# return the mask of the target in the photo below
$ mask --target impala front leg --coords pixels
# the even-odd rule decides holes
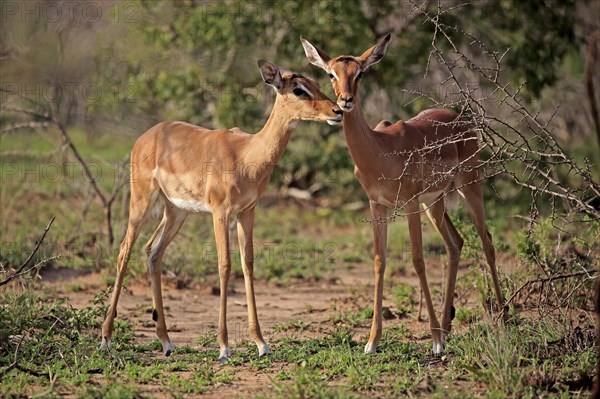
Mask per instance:
[[[369,206],[371,207],[374,242],[374,271],[375,277],[374,300],[374,311],[369,340],[365,347],[365,353],[375,353],[377,344],[382,334],[382,306],[384,278],[386,263],[387,235],[387,207],[371,201]]]
[[[226,319],[227,305],[227,297],[228,281],[230,276],[231,262],[229,248],[228,215],[225,213],[219,213],[213,212],[213,218],[215,241],[218,253],[218,262],[220,282],[220,308],[218,328],[218,341],[220,348],[220,354],[218,360],[225,363],[231,355],[231,350],[228,344],[228,335]]]
[[[248,310],[248,319],[250,336],[257,346],[259,353],[259,357],[270,353],[270,348],[263,338],[259,324],[255,300],[253,281],[254,260],[253,251],[253,236],[254,208],[238,215],[238,223],[237,228],[242,267],[245,281],[245,286]]]

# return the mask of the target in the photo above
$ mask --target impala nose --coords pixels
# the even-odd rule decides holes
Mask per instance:
[[[353,107],[354,106],[353,101],[353,96],[350,96],[346,97],[340,96],[339,98],[338,105],[342,110],[346,112],[350,111]]]

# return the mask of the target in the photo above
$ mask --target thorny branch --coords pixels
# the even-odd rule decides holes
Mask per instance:
[[[15,352],[13,358],[13,362],[3,370],[0,370],[0,377],[4,376],[14,369],[30,374],[37,377],[43,377],[50,378],[49,373],[41,373],[35,370],[30,369],[23,366],[19,364],[19,351],[22,344],[26,337],[25,335],[21,335],[16,347]]]
[[[25,274],[34,269],[48,262],[51,259],[47,259],[35,265],[31,268],[24,270],[31,261],[37,252],[50,228],[55,219],[54,215],[40,237],[37,241],[35,246],[25,261],[19,266],[15,272],[0,282],[0,286],[7,284],[14,279],[19,276]]]
[[[537,206],[543,202],[550,205],[552,225],[562,232],[566,231],[556,223],[559,219],[566,223],[600,220],[600,184],[592,178],[592,166],[588,160],[576,161],[567,154],[553,134],[552,122],[559,109],[555,108],[547,118],[542,118],[540,112],[532,112],[521,96],[525,83],[515,86],[504,81],[504,61],[511,48],[500,51],[491,51],[485,43],[457,26],[446,24],[445,14],[454,12],[466,4],[451,5],[438,1],[437,7],[411,0],[412,12],[423,17],[424,23],[432,24],[433,32],[425,77],[434,66],[445,75],[440,83],[446,90],[441,99],[433,95],[415,90],[404,90],[418,99],[425,99],[432,103],[432,108],[454,108],[460,117],[449,124],[458,131],[465,130],[465,119],[481,141],[474,157],[485,155],[478,165],[478,183],[493,177],[504,177],[531,193],[531,206],[528,220],[530,235],[540,214]],[[443,146],[465,141],[458,134],[436,142],[425,143],[423,147],[409,154],[385,153],[380,156],[401,156],[404,162],[416,164],[434,173],[412,175],[406,166],[400,176],[381,176],[379,180],[398,181],[397,206],[386,220],[371,220],[373,226],[408,214],[403,210],[404,205],[418,198],[433,187],[442,187],[449,177],[466,168],[473,159],[464,160],[457,165],[445,165],[435,154]],[[581,276],[591,271],[583,271],[544,277],[527,283],[511,296],[507,304],[511,302],[521,290],[534,283],[551,283],[556,280]],[[402,181],[418,181],[423,185],[422,191],[409,198],[401,197]],[[475,75],[479,83],[475,85],[466,81],[465,77]],[[459,190],[463,187],[450,187],[446,195]],[[440,196],[433,202],[444,201],[444,196]],[[439,127],[445,124],[435,122]]]
[[[547,277],[530,280],[521,285],[508,299],[505,304],[506,305],[500,313],[496,318],[497,321],[502,317],[504,312],[517,296],[526,288],[530,286],[535,284],[542,283],[542,284],[559,280],[582,276],[586,276],[590,279],[597,278],[597,270],[584,270],[586,269],[576,272],[569,273],[565,273],[554,275]]]
[[[537,200],[551,201],[554,221],[558,205],[562,205],[565,219],[583,213],[594,219],[600,219],[600,209],[592,203],[600,197],[600,184],[593,180],[590,166],[586,159],[582,165],[568,156],[553,135],[550,124],[558,109],[546,120],[542,120],[539,113],[532,113],[519,95],[523,85],[513,89],[510,84],[502,82],[503,61],[510,49],[499,52],[490,51],[483,42],[458,27],[443,24],[443,15],[465,5],[444,8],[440,2],[433,13],[427,5],[412,1],[414,13],[422,15],[426,23],[431,23],[434,28],[426,74],[436,60],[446,75],[441,85],[451,89],[441,101],[412,89],[410,92],[429,99],[436,106],[459,109],[460,118],[450,124],[458,128],[464,127],[465,120],[480,137],[481,143],[475,156],[479,157],[483,151],[491,155],[479,164],[479,180],[483,181],[491,177],[503,175],[532,193],[532,213]],[[410,198],[401,198],[388,220],[404,214],[402,210],[404,205],[429,189],[438,185],[459,170],[464,169],[471,158],[452,166],[443,165],[430,156],[443,146],[461,141],[461,137],[449,137],[434,143],[428,143],[420,149],[411,153],[410,162],[426,165],[436,172],[428,176],[422,192]],[[381,176],[381,180],[398,180],[400,195],[402,180],[422,180],[424,176],[409,176],[406,168],[400,176]],[[481,83],[476,87],[463,81],[460,74],[465,71],[478,74]],[[465,49],[461,49],[454,38],[461,34],[469,44]],[[501,110],[509,111],[510,118],[497,116]],[[484,60],[477,60],[467,54],[471,50]],[[491,86],[491,90],[487,95],[480,89],[485,86]],[[402,154],[390,153],[381,156],[397,156]],[[452,191],[460,191],[460,187],[452,187]]]

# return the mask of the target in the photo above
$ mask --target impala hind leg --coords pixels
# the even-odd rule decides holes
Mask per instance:
[[[228,224],[229,219],[229,215],[224,212],[217,212],[213,211],[213,220],[215,240],[218,253],[218,262],[220,282],[220,306],[218,330],[218,341],[220,348],[220,354],[218,360],[224,364],[231,355],[231,350],[228,343],[228,333],[226,320],[227,308],[227,293],[229,277],[230,277],[231,265]]]
[[[482,243],[487,263],[490,269],[497,302],[502,313],[505,321],[509,318],[505,308],[505,301],[499,281],[498,273],[496,264],[495,251],[492,241],[492,237],[487,228],[485,221],[485,213],[482,189],[479,183],[475,182],[462,187],[459,191],[463,197]]]
[[[111,349],[111,339],[114,326],[114,320],[117,314],[117,305],[133,247],[138,236],[149,208],[153,205],[157,194],[157,190],[152,190],[149,184],[136,186],[132,185],[131,189],[132,193],[130,203],[128,227],[124,238],[121,244],[117,264],[117,274],[110,305],[107,311],[106,317],[102,327],[102,341],[101,348],[106,349]]]
[[[263,338],[259,324],[255,300],[253,280],[254,263],[253,246],[253,236],[254,208],[249,210],[238,215],[238,221],[237,228],[242,267],[244,275],[246,295],[248,308],[248,319],[250,336],[257,346],[259,353],[259,357],[270,353],[270,348]]]
[[[451,328],[451,322],[454,316],[454,308],[453,303],[456,279],[461,250],[463,245],[463,240],[448,216],[444,205],[443,198],[432,203],[426,211],[427,215],[443,238],[448,259],[448,270],[444,298],[442,321],[442,332],[444,335],[450,332]]]
[[[375,353],[378,342],[382,334],[382,305],[384,278],[386,263],[387,237],[387,207],[371,201],[370,205],[372,214],[372,221],[374,241],[374,263],[373,265],[375,278],[373,318],[370,333],[369,340],[364,349],[364,353]]]
[[[174,208],[170,204],[166,204],[162,221],[146,245],[145,250],[147,254],[147,261],[151,282],[154,308],[152,317],[156,324],[156,333],[163,346],[163,351],[166,356],[170,355],[174,348],[167,332],[162,296],[161,279],[161,262],[167,247],[181,227],[188,213]]]
[[[443,338],[441,329],[436,314],[429,289],[424,262],[422,244],[422,238],[421,215],[418,201],[411,201],[406,207],[411,244],[412,258],[413,265],[419,278],[430,322],[430,326],[433,342],[433,354],[436,355],[443,353]]]

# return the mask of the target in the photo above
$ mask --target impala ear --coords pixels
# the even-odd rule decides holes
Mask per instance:
[[[303,46],[306,56],[310,63],[323,69],[329,73],[328,62],[332,59],[326,53],[318,48],[312,44],[301,35],[300,40]]]
[[[258,64],[262,78],[264,82],[274,87],[279,93],[283,87],[283,82],[280,71],[280,68],[273,64],[263,59],[259,59]]]
[[[365,70],[372,65],[378,63],[382,59],[386,52],[389,43],[391,39],[391,34],[389,33],[375,45],[367,50],[359,57],[363,62],[363,69]]]

